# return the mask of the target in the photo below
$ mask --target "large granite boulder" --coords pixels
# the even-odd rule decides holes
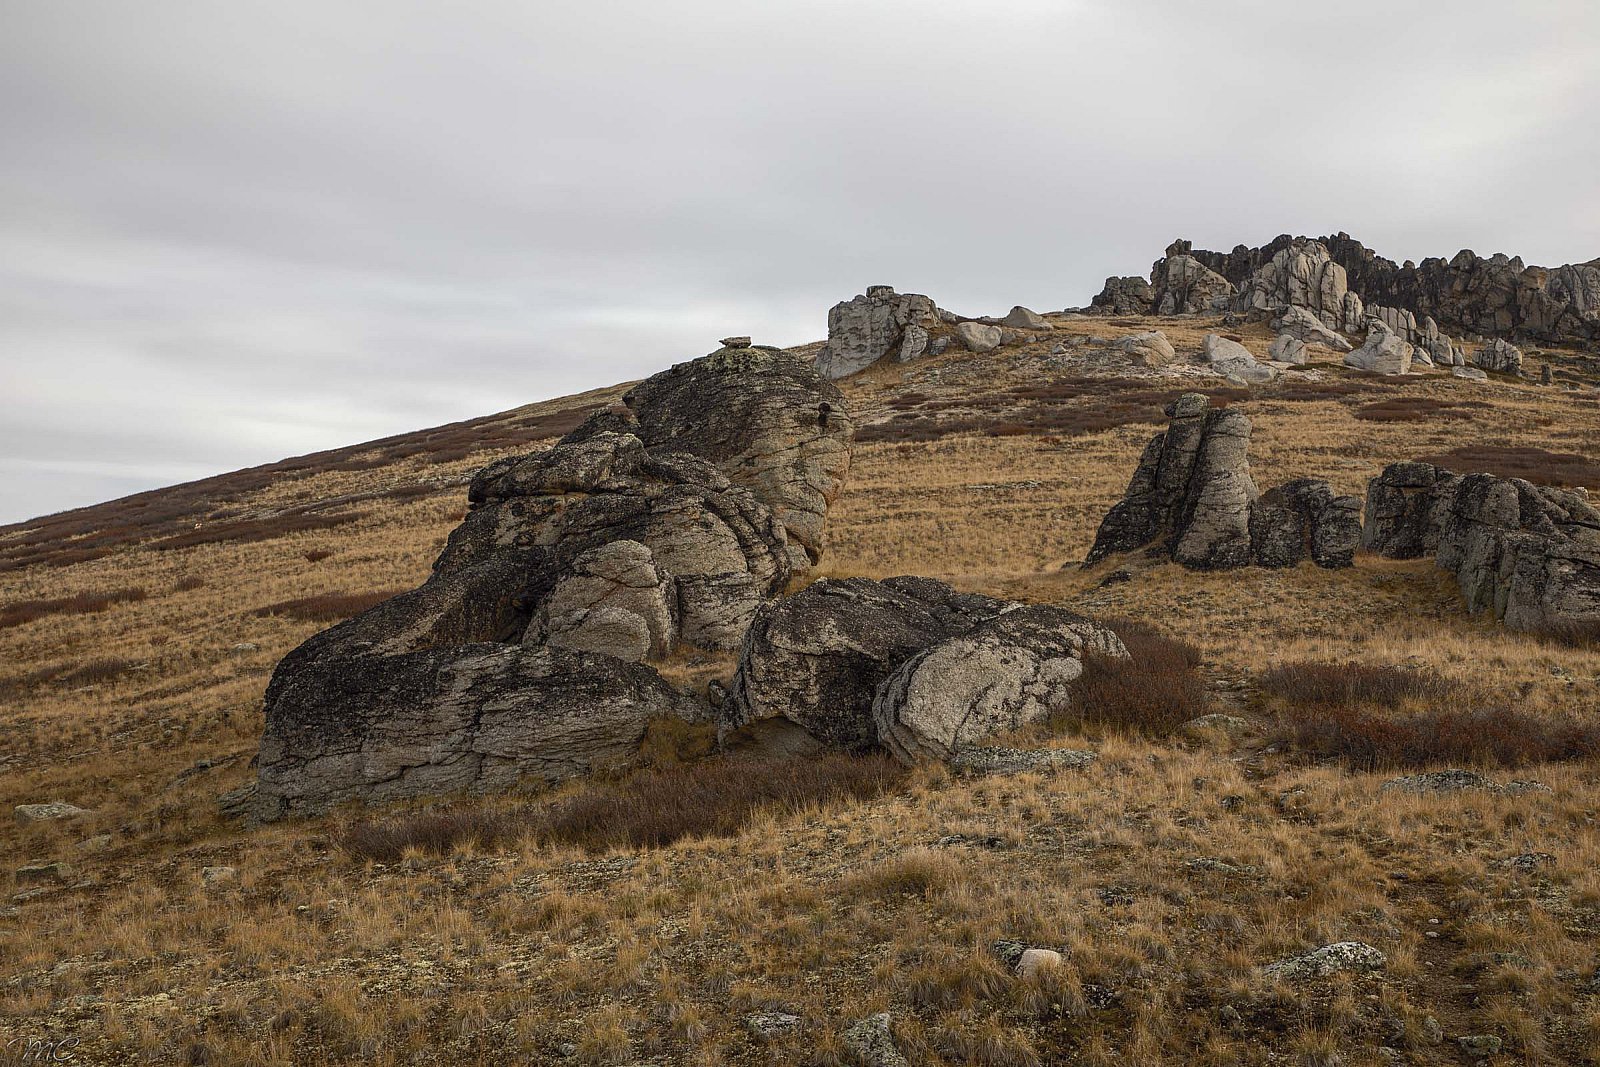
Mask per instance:
[[[676,579],[656,563],[650,548],[636,541],[623,540],[607,543],[576,557],[567,573],[557,580],[524,635],[523,644],[549,644],[571,649],[599,653],[632,662],[661,659],[671,652],[679,630]]]
[[[970,320],[960,322],[956,327],[956,335],[967,350],[979,354],[991,352],[1004,343],[1005,333],[1001,326]]]
[[[1409,373],[1416,350],[1413,345],[1401,339],[1383,319],[1369,319],[1367,336],[1362,346],[1348,354],[1343,361],[1345,366],[1386,375],[1403,375]]]
[[[999,320],[998,325],[1012,329],[1033,330],[1053,330],[1053,326],[1042,316],[1028,308],[1016,304],[1006,316]]]
[[[687,452],[714,463],[729,479],[753,493],[783,523],[795,565],[802,570],[818,560],[824,549],[826,513],[841,490],[848,471],[855,426],[839,390],[806,362],[771,349],[730,346],[649,377],[623,397],[624,408],[599,413],[564,439],[569,444],[604,430],[633,433],[653,452]]]
[[[891,285],[868,286],[866,293],[835,305],[828,314],[828,342],[816,357],[816,368],[826,378],[837,379],[859,372],[892,352],[899,352],[902,358],[913,358],[902,352],[908,326],[919,327],[923,340],[939,320],[938,309],[931,298],[918,294],[898,294]]]
[[[768,604],[754,619],[743,645],[730,699],[723,704],[721,725],[727,732],[767,718],[784,718],[830,746],[863,749],[878,742],[871,704],[878,684],[915,653],[1003,612],[1005,603],[984,597],[957,593],[945,584],[925,578],[904,577],[878,582],[862,578],[819,580],[800,592]]]
[[[1202,355],[1206,362],[1231,382],[1242,385],[1263,384],[1273,381],[1278,377],[1278,370],[1260,362],[1242,344],[1217,334],[1207,334],[1203,341]]]
[[[1012,730],[1072,706],[1072,684],[1082,675],[1086,655],[1128,656],[1116,634],[1099,623],[1056,607],[1035,606],[1015,608],[912,655],[877,686],[871,703],[880,743],[905,763],[953,759],[964,748],[1005,730]]]
[[[260,746],[258,780],[250,814],[262,820],[318,813],[345,801],[375,802],[455,791],[489,792],[512,788],[524,779],[551,782],[625,764],[635,755],[650,720],[693,714],[686,701],[649,668],[610,657],[560,648],[478,643],[389,655],[329,652],[348,643],[337,627],[292,653],[277,670],[267,691],[267,720]]]
[[[1154,290],[1145,278],[1137,276],[1116,277],[1107,277],[1102,292],[1091,299],[1091,309],[1097,313],[1116,315],[1142,315],[1151,313],[1154,305]]]
[[[1177,359],[1175,349],[1161,330],[1151,330],[1123,336],[1115,341],[1115,348],[1124,354],[1135,364],[1146,367],[1163,367],[1171,365]]]

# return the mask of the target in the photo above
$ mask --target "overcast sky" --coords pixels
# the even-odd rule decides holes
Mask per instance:
[[[828,306],[881,282],[971,314],[1085,305],[1107,275],[1141,273],[1175,235],[1209,248],[1344,229],[1394,259],[1503,250],[1546,265],[1600,257],[1600,4],[1591,0],[1322,3],[1167,0],[1012,2],[459,2],[0,0],[0,523],[231,469],[491,412],[639,376],[708,351],[729,332],[786,345],[823,337]]]

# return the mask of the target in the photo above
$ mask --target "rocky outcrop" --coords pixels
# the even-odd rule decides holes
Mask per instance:
[[[871,706],[877,686],[911,656],[940,641],[965,632],[1004,610],[1004,603],[985,597],[957,593],[943,583],[923,578],[894,578],[881,582],[856,578],[819,580],[798,593],[767,605],[754,619],[743,646],[730,700],[724,703],[721,724],[726,732],[766,718],[782,717],[827,744],[850,749],[866,748],[878,740]]]
[[[347,799],[375,800],[449,790],[502,788],[525,776],[549,781],[621,762],[633,753],[650,717],[700,714],[644,663],[665,656],[679,641],[707,649],[737,649],[756,613],[821,546],[823,520],[848,465],[851,425],[836,390],[802,361],[731,338],[721,351],[654,376],[544,452],[501,459],[476,474],[467,490],[471,510],[446,543],[427,582],[309,640],[279,663],[268,689],[254,813],[263,818],[318,811]]]
[[[828,342],[816,357],[816,368],[826,378],[837,379],[859,372],[892,352],[898,352],[903,359],[917,356],[915,339],[926,335],[939,321],[938,310],[932,298],[918,294],[897,294],[891,285],[868,286],[865,294],[837,304],[828,313]],[[921,333],[912,335],[912,344],[907,346],[907,328],[916,326]]]
[[[905,763],[952,759],[963,748],[999,732],[1014,729],[1072,706],[1072,684],[1082,675],[1086,655],[1126,657],[1128,652],[1114,633],[1098,623],[1052,606],[1018,607],[914,654],[878,685],[872,699],[872,713],[880,743]]]
[[[1127,356],[1130,360],[1138,365],[1148,367],[1163,367],[1171,365],[1176,359],[1175,348],[1160,330],[1154,330],[1127,335],[1115,341],[1115,348]]]
[[[1362,323],[1363,309],[1360,297],[1350,291],[1344,269],[1333,260],[1326,247],[1315,241],[1296,241],[1281,249],[1245,279],[1232,306],[1236,310],[1271,316],[1279,315],[1292,306],[1306,309],[1330,330],[1354,331]]]
[[[1295,305],[1286,308],[1272,324],[1279,332],[1278,337],[1288,336],[1306,345],[1320,345],[1334,352],[1349,352],[1353,346],[1347,339],[1327,326],[1313,312],[1302,306]]]
[[[999,321],[999,325],[1014,329],[1037,330],[1052,330],[1054,327],[1040,315],[1021,305],[1013,306],[1009,313]]]
[[[1091,310],[1098,313],[1116,315],[1139,315],[1152,313],[1154,303],[1154,291],[1146,278],[1135,276],[1122,277],[1108,277],[1101,292],[1091,299]]]
[[[1308,558],[1319,566],[1332,569],[1352,566],[1355,552],[1361,542],[1362,502],[1357,496],[1336,496],[1328,483],[1318,479],[1298,479],[1266,491],[1251,505],[1250,530],[1253,563],[1266,567],[1291,567]]]
[[[600,412],[563,440],[571,444],[603,430],[635,434],[653,452],[687,452],[714,463],[729,479],[753,493],[781,522],[791,545],[793,563],[801,570],[818,560],[824,549],[826,516],[848,473],[854,425],[840,391],[805,362],[771,349],[730,346],[652,376],[623,396],[623,408]]]
[[[1204,394],[1185,394],[1168,407],[1169,427],[1147,444],[1124,496],[1103,519],[1085,565],[1095,565],[1111,555],[1149,548],[1195,570],[1226,569],[1250,565],[1291,566],[1308,556],[1323,567],[1349,567],[1360,535],[1359,500],[1336,496],[1325,482],[1304,478],[1260,495],[1252,478],[1248,458],[1251,423],[1241,411],[1211,409]]]
[[[1260,362],[1242,344],[1216,334],[1207,334],[1203,341],[1202,355],[1208,364],[1231,382],[1241,385],[1264,384],[1275,380],[1278,376],[1277,370]]]
[[[1580,343],[1600,338],[1600,260],[1549,268],[1525,265],[1520,258],[1498,254],[1485,258],[1465,249],[1449,259],[1433,258],[1399,264],[1380,256],[1343,232],[1315,240],[1283,235],[1260,247],[1237,246],[1229,253],[1193,249],[1183,242],[1187,254],[1238,287],[1242,295],[1269,289],[1268,303],[1282,299],[1275,280],[1284,271],[1269,266],[1279,255],[1318,244],[1345,275],[1346,291],[1363,304],[1411,311],[1424,331],[1426,317],[1457,333],[1530,338],[1551,342]],[[1359,330],[1364,317],[1362,308],[1351,301],[1335,311],[1345,319],[1344,332]],[[1331,327],[1338,328],[1323,312],[1332,310],[1303,300],[1281,300],[1310,307]],[[1437,351],[1429,349],[1434,361],[1442,364]],[[1251,277],[1265,271],[1261,284]],[[1306,271],[1307,278],[1324,272]]]
[[[1202,263],[1187,254],[1186,242],[1179,241],[1168,247],[1166,257],[1154,264],[1151,275],[1152,309],[1156,315],[1174,315],[1220,311],[1228,307],[1235,294],[1234,286],[1226,279],[1205,267]]]
[[[976,353],[985,353],[993,351],[1003,343],[1004,333],[1001,327],[970,320],[961,322],[956,326],[956,335],[967,350]]]
[[[1353,368],[1388,375],[1403,375],[1410,372],[1415,352],[1414,346],[1403,340],[1381,319],[1368,319],[1366,339],[1362,346],[1344,357],[1344,365]]]
[[[957,592],[932,579],[904,577],[878,582],[865,579],[824,580],[764,608],[752,626],[721,721],[723,733],[734,735],[777,718],[793,724],[827,745],[858,750],[881,744],[905,762],[954,758],[964,747],[1071,705],[1070,685],[1082,672],[1085,655],[1126,656],[1120,640],[1107,628],[1060,608],[1015,604]]]
[[[1494,338],[1483,344],[1473,357],[1473,364],[1482,370],[1499,373],[1516,374],[1521,372],[1523,361],[1523,354],[1517,346],[1501,338]]]
[[[1425,463],[1393,464],[1369,484],[1363,544],[1391,558],[1417,558],[1436,553],[1437,565],[1454,574],[1469,612],[1489,612],[1513,629],[1546,633],[1600,625],[1600,517],[1582,490],[1568,490],[1483,474],[1460,475]]]

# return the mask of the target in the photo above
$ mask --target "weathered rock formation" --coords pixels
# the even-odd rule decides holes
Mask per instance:
[[[1204,394],[1185,394],[1168,407],[1169,427],[1146,445],[1123,499],[1113,506],[1102,522],[1085,565],[1094,565],[1111,555],[1149,548],[1189,567],[1208,571],[1251,565],[1290,566],[1308,556],[1323,567],[1349,566],[1360,534],[1359,503],[1352,497],[1336,497],[1326,483],[1305,478],[1260,495],[1250,473],[1247,451],[1251,426],[1243,412],[1211,408]]]
[[[1114,315],[1147,314],[1152,313],[1154,302],[1154,290],[1145,278],[1136,276],[1118,277],[1107,277],[1102,292],[1091,299],[1091,308],[1094,312]]]
[[[1280,317],[1273,322],[1273,327],[1279,331],[1279,338],[1286,335],[1306,345],[1320,345],[1334,352],[1349,352],[1352,346],[1347,339],[1324,324],[1320,318],[1306,307],[1298,305],[1292,305],[1284,309]]]
[[[679,364],[640,383],[623,398],[624,408],[600,413],[565,439],[570,442],[602,430],[632,433],[654,452],[687,452],[712,462],[736,484],[750,490],[783,524],[797,568],[817,562],[825,546],[825,518],[848,473],[854,426],[839,390],[803,361],[766,348],[725,347],[705,357]]]
[[[1021,305],[1013,306],[1009,313],[999,321],[999,325],[1015,329],[1034,330],[1053,330],[1053,326],[1039,314]]]
[[[1117,340],[1115,344],[1116,349],[1128,356],[1134,363],[1147,367],[1165,367],[1176,361],[1176,350],[1160,330],[1153,330],[1127,335]]]
[[[1080,675],[1085,654],[1127,655],[1117,636],[1098,624],[1058,608],[1024,606],[957,592],[932,579],[906,577],[877,582],[866,579],[823,580],[790,597],[768,604],[756,618],[743,648],[730,699],[723,705],[721,726],[731,732],[776,719],[793,724],[828,745],[858,750],[880,743],[903,760],[944,759],[999,730],[1012,728],[1070,705],[1069,684]]]
[[[1425,332],[1425,317],[1459,334],[1522,336],[1544,341],[1574,343],[1600,339],[1600,260],[1551,268],[1524,265],[1521,259],[1500,254],[1485,258],[1465,249],[1449,259],[1433,258],[1399,264],[1383,258],[1343,232],[1315,240],[1283,235],[1260,247],[1236,246],[1230,253],[1196,250],[1180,241],[1186,254],[1239,289],[1241,302],[1260,307],[1255,293],[1264,293],[1266,307],[1299,304],[1315,310],[1327,325],[1352,333],[1361,327],[1364,308],[1352,302],[1331,309],[1325,302],[1338,288],[1338,281],[1327,269],[1304,263],[1285,271],[1286,263],[1273,264],[1281,255],[1318,257],[1311,245],[1319,246],[1344,274],[1345,290],[1364,304],[1411,311]],[[1344,326],[1329,320],[1329,313],[1343,319]],[[1437,351],[1429,348],[1435,362],[1442,362]],[[1295,282],[1279,282],[1288,274]]]
[[[737,649],[759,607],[780,591],[812,542],[820,552],[821,522],[848,464],[850,424],[837,392],[804,363],[771,351],[731,347],[652,377],[627,395],[625,406],[601,412],[548,451],[499,460],[478,473],[467,490],[472,511],[450,537],[427,582],[309,640],[281,661],[268,688],[254,814],[263,819],[318,811],[347,799],[376,800],[450,790],[506,788],[522,777],[553,780],[621,762],[634,753],[650,718],[701,714],[642,662],[659,658],[680,641],[706,648]],[[782,515],[792,515],[808,538],[792,541]]]
[[[967,350],[976,353],[985,353],[993,351],[1001,345],[1004,339],[1004,332],[1000,326],[969,320],[958,323],[955,334]]]
[[[1485,343],[1473,356],[1473,364],[1482,370],[1501,373],[1516,374],[1520,373],[1523,362],[1523,354],[1517,346],[1501,338],[1494,338]]]
[[[1188,242],[1179,241],[1168,247],[1166,257],[1154,264],[1151,275],[1152,309],[1156,315],[1171,315],[1219,311],[1228,307],[1235,294],[1235,288],[1228,280],[1210,270],[1188,254]]]
[[[1354,331],[1363,319],[1361,298],[1349,290],[1344,269],[1332,259],[1327,249],[1318,242],[1299,241],[1282,248],[1241,283],[1237,299],[1231,303],[1235,310],[1275,316],[1292,307],[1305,308],[1330,330]]]
[[[1513,629],[1536,632],[1558,632],[1575,627],[1600,627],[1600,516],[1582,489],[1568,490],[1483,474],[1462,475],[1418,462],[1393,464],[1369,484],[1364,545],[1390,558],[1418,558],[1435,551],[1438,565],[1454,574],[1469,611],[1487,611]]]
[[[1383,319],[1374,318],[1368,320],[1367,336],[1362,346],[1348,354],[1343,361],[1345,366],[1386,375],[1403,375],[1410,372],[1416,350],[1413,345],[1401,339]]]
[[[891,285],[868,286],[865,294],[837,304],[828,313],[828,342],[816,357],[816,367],[825,378],[838,379],[858,372],[893,352],[902,361],[919,357],[926,349],[929,332],[939,321],[938,309],[931,298],[917,294],[897,294]]]

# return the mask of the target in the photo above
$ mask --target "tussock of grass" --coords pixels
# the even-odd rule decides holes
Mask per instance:
[[[331,594],[308,597],[279,602],[256,609],[252,614],[259,617],[283,616],[303,621],[336,622],[355,616],[399,594],[402,590],[392,589],[353,594]]]
[[[1075,685],[1074,704],[1051,717],[1050,726],[1057,731],[1087,726],[1113,729],[1151,736],[1166,735],[1184,722],[1211,711],[1204,680],[1196,670],[1201,658],[1199,649],[1190,643],[1166,636],[1147,624],[1127,619],[1104,620],[1120,637],[1131,656],[1126,658],[1092,655],[1085,659],[1085,671]]]
[[[1264,672],[1260,680],[1262,690],[1295,706],[1323,707],[1371,704],[1394,706],[1404,701],[1428,699],[1442,700],[1455,697],[1462,687],[1432,670],[1407,668],[1393,665],[1299,661],[1281,665]]]
[[[148,596],[143,587],[130,587],[97,593],[82,593],[60,598],[27,600],[11,603],[0,609],[0,629],[18,626],[52,615],[79,615],[103,612],[116,605],[141,601]]]
[[[1505,707],[1447,708],[1393,715],[1355,706],[1292,706],[1279,713],[1279,739],[1312,756],[1343,761],[1355,770],[1372,771],[1418,768],[1442,764],[1517,767],[1535,763],[1588,759],[1600,753],[1600,724],[1572,720],[1556,721],[1527,715]]]
[[[592,781],[573,797],[516,811],[431,813],[393,820],[358,822],[341,841],[345,851],[362,858],[392,862],[411,850],[444,855],[462,846],[501,847],[526,838],[601,851],[610,848],[656,848],[690,837],[727,836],[738,832],[756,813],[767,810],[793,812],[815,805],[875,797],[898,786],[906,772],[888,756],[834,753],[795,761],[723,759],[645,771],[613,781]]]

